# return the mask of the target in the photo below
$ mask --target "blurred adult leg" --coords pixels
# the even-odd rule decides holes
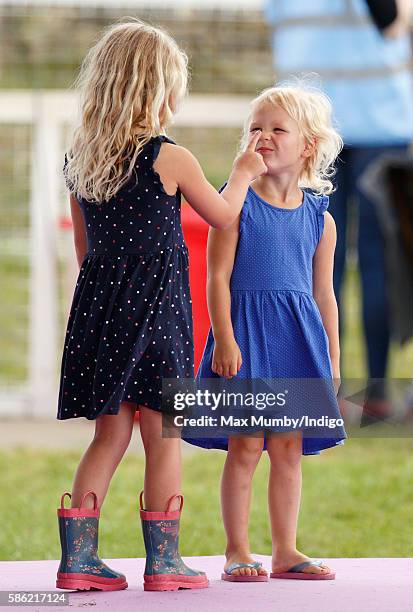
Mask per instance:
[[[407,146],[397,147],[378,147],[358,148],[353,150],[352,167],[353,177],[358,203],[358,250],[362,295],[362,315],[367,354],[368,375],[370,379],[379,379],[370,383],[370,397],[380,400],[386,398],[385,381],[387,370],[390,339],[390,316],[385,257],[385,245],[374,202],[367,197],[358,187],[358,180],[368,165],[386,153],[392,152],[396,153],[407,152]]]

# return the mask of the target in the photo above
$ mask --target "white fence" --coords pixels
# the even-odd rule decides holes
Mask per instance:
[[[0,387],[0,417],[55,417],[58,391],[58,370],[60,366],[61,350],[59,339],[62,335],[59,318],[58,277],[59,251],[59,220],[62,209],[68,211],[68,196],[65,190],[62,174],[63,156],[65,145],[63,135],[65,127],[74,121],[77,110],[77,101],[75,92],[41,91],[14,91],[0,92],[0,122],[4,125],[32,125],[32,141],[30,167],[30,194],[29,198],[30,232],[28,245],[11,235],[0,247],[11,256],[24,248],[28,257],[29,265],[28,352],[23,356],[27,361],[28,380],[19,384]],[[175,125],[193,127],[240,127],[248,111],[249,97],[235,96],[193,95],[186,99],[176,118]],[[73,275],[76,270],[74,249],[71,248],[69,265]],[[8,287],[2,287],[4,293]]]

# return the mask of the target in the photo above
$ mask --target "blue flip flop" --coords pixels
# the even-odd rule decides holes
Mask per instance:
[[[268,575],[233,575],[232,572],[237,569],[241,568],[248,567],[252,569],[258,569],[262,567],[262,562],[255,562],[253,563],[233,563],[222,573],[221,578],[223,580],[233,582],[261,582],[268,581]]]
[[[270,577],[273,578],[298,579],[311,580],[328,580],[335,579],[335,573],[332,572],[328,573],[315,573],[305,572],[301,571],[306,567],[311,566],[320,566],[325,563],[321,560],[313,560],[311,561],[306,561],[298,564],[292,567],[288,570],[284,572],[278,573],[271,572]]]

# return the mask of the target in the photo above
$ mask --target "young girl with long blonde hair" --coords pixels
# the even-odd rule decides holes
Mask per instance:
[[[169,139],[165,131],[187,89],[187,57],[168,33],[134,19],[109,27],[85,57],[77,82],[81,96],[80,117],[64,166],[70,197],[76,253],[80,268],[68,322],[62,360],[57,419],[84,417],[95,422],[95,435],[78,465],[71,493],[63,494],[58,512],[62,554],[56,580],[58,588],[116,590],[128,587],[125,576],[103,563],[97,553],[99,515],[110,481],[130,442],[136,409],[140,411],[140,429],[146,457],[144,491],[145,509],[140,494],[141,519],[147,555],[144,579],[145,590],[171,590],[209,586],[205,573],[185,566],[178,552],[179,519],[182,508],[180,438],[162,438],[162,378],[193,378],[193,343],[188,254],[180,223],[180,193],[212,227],[223,229],[229,226],[239,213],[250,182],[266,169],[261,155],[255,152],[256,134],[235,161],[226,190],[220,196],[205,178],[200,165],[190,152]],[[64,508],[65,495],[71,496],[71,508]]]
[[[332,579],[335,575],[322,561],[314,561],[296,549],[296,533],[301,491],[301,455],[320,454],[323,449],[343,443],[346,436],[336,400],[336,393],[340,378],[339,357],[338,315],[332,282],[333,265],[336,237],[334,220],[327,210],[334,162],[342,146],[342,140],[332,125],[330,100],[320,91],[297,83],[270,87],[253,100],[244,135],[244,140],[258,134],[256,149],[263,157],[267,170],[253,181],[248,189],[241,213],[230,227],[210,229],[208,244],[208,268],[207,295],[211,324],[197,378],[288,379],[302,395],[310,390],[303,378],[325,379],[332,392],[322,410],[338,421],[334,433],[318,437],[318,431],[293,430],[285,431],[268,430],[251,435],[230,435],[217,438],[185,435],[186,440],[199,446],[228,450],[221,486],[222,515],[227,537],[226,562],[222,578],[231,581],[268,581],[267,571],[251,557],[248,536],[248,525],[253,473],[265,448],[271,464],[268,493],[273,549],[271,578]],[[300,417],[298,406],[291,406],[294,416]]]

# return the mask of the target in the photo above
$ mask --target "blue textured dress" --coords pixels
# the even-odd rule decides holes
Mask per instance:
[[[231,302],[231,316],[235,338],[242,354],[242,366],[235,378],[258,379],[270,379],[287,378],[291,379],[312,378],[333,379],[328,347],[328,339],[317,304],[312,293],[312,259],[324,229],[324,216],[329,200],[327,196],[317,196],[305,191],[302,204],[292,210],[268,204],[250,186],[240,216],[239,237],[230,284]],[[319,454],[321,450],[343,443],[347,436],[343,427],[336,427],[333,437],[303,437],[303,454]],[[211,368],[214,345],[213,332],[210,327],[196,380],[203,378],[220,378]],[[206,448],[228,449],[228,438],[189,438],[184,435],[184,439],[192,444]],[[341,418],[334,392],[326,408],[330,417]]]
[[[98,203],[78,199],[85,222],[88,249],[80,268],[67,325],[61,365],[57,420],[82,417],[92,420],[104,414],[118,414],[121,401],[134,402],[162,412],[162,378],[194,378],[194,357],[192,307],[189,283],[189,256],[181,225],[181,195],[179,191],[173,196],[167,194],[153,165],[163,142],[175,143],[164,136],[151,138],[139,154],[132,176],[108,202]]]

